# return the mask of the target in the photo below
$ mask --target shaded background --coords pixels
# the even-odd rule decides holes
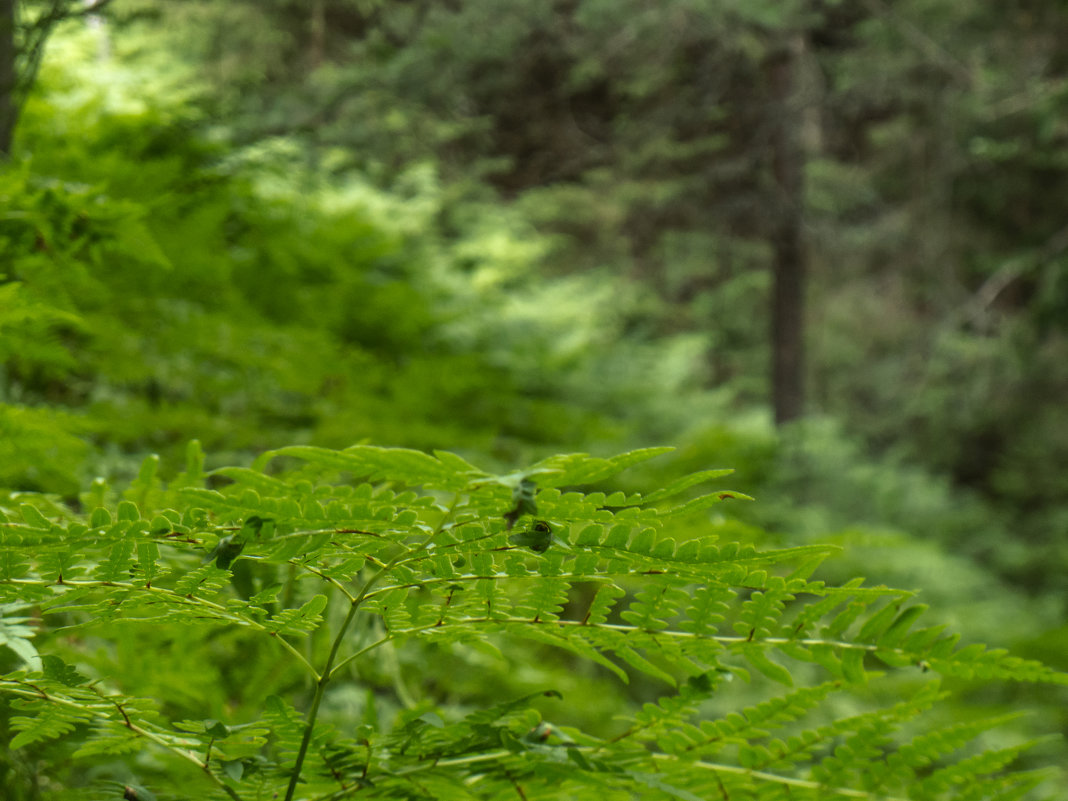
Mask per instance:
[[[357,441],[453,450],[504,468],[557,450],[605,452],[646,444],[677,444],[676,456],[633,481],[646,485],[691,468],[736,467],[734,486],[759,502],[731,512],[762,541],[832,540],[848,546],[838,570],[917,588],[970,636],[1068,666],[1068,55],[1068,5],[1052,0],[973,4],[912,0],[758,2],[754,0],[205,0],[3,1],[0,8],[0,302],[0,486],[54,493],[70,504],[95,475],[127,479],[150,451],[177,473],[187,440],[199,438],[215,464],[246,461],[257,451],[299,441],[342,448]],[[1046,728],[1067,727],[1063,707],[1048,706]]]

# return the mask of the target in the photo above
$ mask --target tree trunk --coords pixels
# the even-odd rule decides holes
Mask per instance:
[[[797,89],[798,64],[804,47],[803,35],[795,33],[789,35],[769,62],[769,76],[772,98],[773,127],[771,153],[772,169],[776,185],[776,202],[771,205],[776,215],[771,234],[774,253],[771,317],[772,367],[772,398],[776,425],[781,425],[801,417],[804,403],[804,301],[807,258],[803,238],[803,179],[804,155],[801,140],[803,117]]]
[[[18,115],[18,104],[15,96],[17,80],[15,30],[16,0],[0,0],[0,160],[10,156],[15,126]]]
[[[315,69],[321,66],[324,60],[325,52],[326,26],[325,0],[313,0],[311,7],[310,22],[310,37],[309,60],[311,68]]]

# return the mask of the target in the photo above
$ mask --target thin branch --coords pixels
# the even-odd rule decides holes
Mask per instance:
[[[969,317],[974,323],[979,324],[982,316],[995,302],[1004,291],[1024,275],[1029,267],[1051,260],[1068,250],[1068,224],[1053,234],[1037,252],[1023,259],[1016,259],[1005,262],[992,275],[988,277],[974,294],[965,304],[962,310],[948,319],[955,324],[960,317]]]
[[[967,87],[973,87],[978,81],[972,71],[959,59],[933,38],[911,22],[899,16],[881,0],[864,0],[864,5],[874,14],[898,29],[904,38],[929,57],[948,74],[952,75]]]
[[[76,19],[98,14],[104,10],[104,8],[110,4],[113,0],[93,0],[84,4],[81,8],[67,12],[63,15],[62,19]]]
[[[96,0],[79,8],[71,8],[70,0],[53,0],[48,10],[27,24],[18,26],[22,28],[25,42],[19,49],[23,64],[16,81],[16,95],[23,100],[35,82],[42,62],[47,41],[55,27],[64,21],[81,18],[101,12],[113,0]]]

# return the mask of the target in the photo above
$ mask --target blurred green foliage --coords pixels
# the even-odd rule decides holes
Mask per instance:
[[[594,274],[541,281],[535,270],[546,243],[519,215],[488,203],[469,203],[455,210],[432,165],[415,165],[386,193],[351,173],[330,177],[310,167],[297,143],[281,138],[230,151],[190,132],[199,114],[187,93],[138,109],[130,86],[101,85],[56,68],[44,76],[44,94],[28,107],[21,135],[29,145],[21,167],[4,172],[7,211],[0,242],[9,264],[6,290],[20,305],[6,319],[6,399],[23,407],[57,406],[76,417],[103,454],[172,450],[193,434],[215,449],[237,452],[298,440],[337,445],[369,437],[425,447],[457,442],[514,459],[520,446],[618,435],[628,417],[652,419],[651,406],[638,407],[646,376],[654,370],[663,400],[687,383],[700,354],[690,336],[671,346],[620,336],[631,318],[642,314],[639,291],[608,285]],[[49,471],[66,472],[66,484],[36,484],[37,489],[68,491],[79,464],[57,452]],[[63,121],[63,136],[51,133],[57,119]]]

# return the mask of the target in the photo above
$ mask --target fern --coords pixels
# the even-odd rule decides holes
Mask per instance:
[[[192,445],[185,472],[167,488],[150,458],[116,507],[95,506],[83,518],[24,501],[0,520],[0,638],[23,663],[0,680],[12,709],[13,749],[72,737],[80,743],[74,757],[127,759],[148,745],[171,757],[175,770],[144,775],[140,783],[206,798],[573,798],[593,794],[613,798],[952,798],[1020,798],[1045,776],[1011,767],[1031,741],[983,749],[984,735],[1010,723],[1004,718],[925,726],[945,697],[937,677],[1068,684],[1068,675],[1000,650],[958,645],[958,636],[922,622],[929,610],[908,592],[851,581],[834,587],[811,577],[835,549],[821,546],[766,549],[715,539],[698,513],[739,493],[719,490],[676,500],[727,471],[703,471],[646,494],[578,490],[664,452],[649,448],[606,459],[577,455],[551,457],[515,474],[491,475],[453,454],[359,446],[337,451],[299,445],[266,453],[253,467],[226,467],[205,475],[199,446]],[[71,665],[85,656],[78,643],[146,625],[196,628],[205,661],[218,637],[286,667],[285,681],[257,680],[270,689],[250,720],[222,720],[226,706],[214,706],[203,718],[175,715],[182,698],[138,698],[121,671],[93,682]],[[553,688],[469,709],[437,707],[438,693],[411,690],[436,678],[432,661],[410,682],[396,661],[466,650],[605,671],[600,681],[660,685],[664,694],[602,732],[583,731],[545,716],[559,694]],[[332,687],[365,688],[358,717],[338,715]],[[875,702],[881,685],[899,696],[891,704]],[[382,703],[396,711],[391,723],[377,718]],[[108,493],[99,485],[88,495],[102,504]],[[734,679],[752,683],[752,690],[734,693]],[[37,624],[18,612],[39,610]]]

